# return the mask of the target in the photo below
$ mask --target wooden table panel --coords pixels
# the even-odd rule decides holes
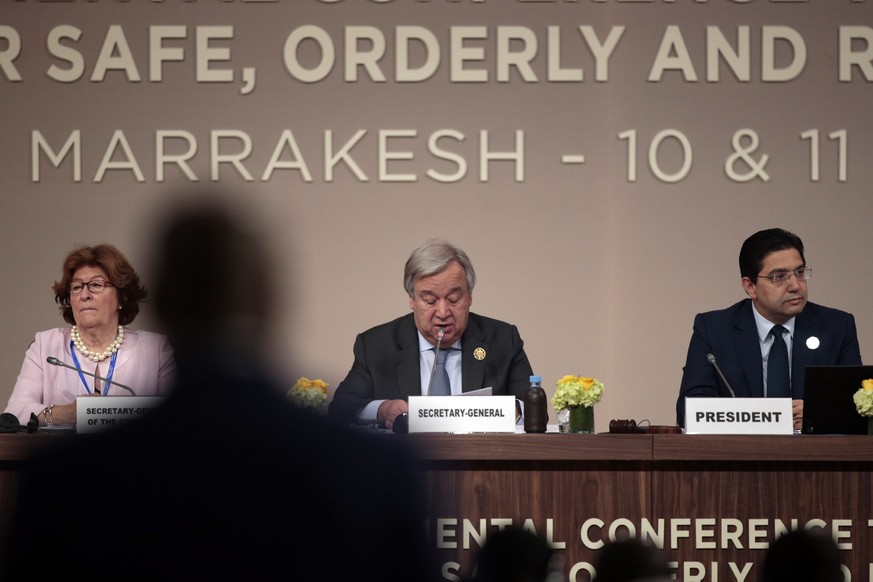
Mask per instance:
[[[741,570],[751,563],[750,580],[758,580],[767,544],[785,530],[811,525],[841,532],[841,562],[851,571],[853,580],[867,580],[873,541],[867,519],[872,519],[873,464],[865,462],[827,462],[668,461],[654,463],[652,475],[652,503],[655,519],[691,518],[691,523],[686,529],[694,532],[694,525],[714,533],[708,540],[718,542],[711,549],[691,538],[681,539],[675,544],[665,543],[665,548],[682,564],[679,574],[689,574],[684,568],[690,563],[697,563],[708,572],[707,579],[734,580],[731,563]],[[733,536],[720,535],[722,527],[741,533]]]
[[[850,462],[856,461],[873,463],[873,438],[866,436],[829,436],[787,435],[783,436],[681,435],[653,435],[653,460],[708,461],[813,461],[826,463],[842,461]]]
[[[468,575],[477,550],[490,533],[509,523],[530,527],[556,544],[565,561],[563,580],[590,581],[584,564],[595,563],[600,547],[612,530],[618,535],[653,536],[668,552],[680,580],[735,581],[741,571],[749,582],[757,580],[766,545],[781,524],[789,528],[815,520],[842,533],[842,557],[854,580],[869,580],[873,561],[873,485],[873,438],[861,436],[815,436],[593,435],[542,434],[464,435],[385,435],[389,438],[406,439],[418,456],[414,466],[423,476],[429,536],[447,575]],[[35,451],[72,436],[38,435],[0,435],[0,522],[11,510],[22,460]]]
[[[495,461],[461,462],[441,461],[429,463],[423,472],[427,487],[426,498],[429,533],[441,564],[458,563],[454,571],[468,576],[476,553],[488,534],[508,524],[528,527],[560,546],[568,563],[592,562],[596,551],[586,547],[580,538],[580,526],[593,518],[609,523],[619,519],[638,520],[652,511],[649,505],[650,477],[642,461]],[[463,536],[465,524],[472,525],[478,536]],[[444,535],[446,531],[458,533],[448,537]]]
[[[650,461],[652,457],[652,439],[651,435],[619,434],[582,435],[581,434],[469,434],[463,435],[441,434],[414,434],[403,437],[415,447],[419,458],[423,460],[520,460],[540,461],[544,460],[563,461],[585,460],[590,461]]]

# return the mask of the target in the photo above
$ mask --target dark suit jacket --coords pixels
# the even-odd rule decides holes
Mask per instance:
[[[395,399],[407,399],[409,395],[421,395],[421,389],[419,340],[412,313],[366,331],[357,336],[354,347],[354,362],[348,374],[338,387],[329,408],[330,414],[341,421],[348,423],[354,422],[359,412],[372,400]],[[462,380],[463,392],[492,386],[494,394],[509,394],[521,398],[530,385],[531,366],[523,349],[523,342],[515,326],[493,319],[470,313],[468,323],[462,338]],[[473,357],[473,351],[478,348],[485,349],[485,359],[479,360]]]
[[[706,356],[709,352],[713,354],[737,397],[763,397],[763,366],[760,345],[750,299],[746,299],[726,309],[698,314],[695,319],[677,404],[677,423],[684,425],[685,397],[731,396]],[[810,365],[861,365],[861,359],[854,317],[849,313],[808,302],[803,311],[796,316],[792,352],[792,394],[795,399],[803,398],[805,379],[805,368]],[[817,337],[821,344],[813,350],[806,345],[809,337]]]
[[[32,434],[33,438],[56,438],[61,448],[27,464],[9,545],[0,565],[3,580],[43,579],[94,580],[361,580],[402,582],[433,577],[425,559],[426,545],[419,478],[406,468],[412,463],[402,443],[346,427],[317,414],[293,408],[281,388],[255,371],[251,358],[233,362],[214,360],[193,368],[179,364],[179,383],[164,405],[139,422],[106,433],[68,437]]]

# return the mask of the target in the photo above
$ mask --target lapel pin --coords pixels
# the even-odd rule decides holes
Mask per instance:
[[[820,341],[817,337],[813,336],[811,336],[806,340],[806,344],[807,348],[813,350],[817,349],[820,345]]]
[[[480,347],[478,347],[473,351],[473,355],[476,360],[484,360],[486,356],[486,352],[484,348]]]

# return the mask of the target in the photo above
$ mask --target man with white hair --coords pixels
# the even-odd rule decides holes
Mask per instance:
[[[428,393],[450,395],[491,387],[494,394],[522,396],[528,388],[532,371],[517,328],[513,325],[470,312],[476,277],[471,261],[464,251],[443,240],[431,239],[413,251],[406,263],[404,274],[404,287],[408,295],[411,313],[358,334],[354,348],[354,362],[347,376],[338,387],[329,408],[330,415],[344,422],[378,423],[392,429],[396,417],[408,411],[408,396]],[[440,352],[434,375],[435,346],[440,343]]]

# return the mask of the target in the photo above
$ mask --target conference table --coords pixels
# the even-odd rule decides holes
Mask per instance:
[[[550,541],[563,559],[563,580],[590,581],[600,549],[613,538],[640,537],[663,547],[679,580],[758,580],[767,543],[784,530],[800,527],[824,527],[833,534],[840,546],[842,562],[854,581],[873,579],[873,438],[864,436],[717,436],[670,434],[604,434],[588,435],[550,434],[446,434],[384,435],[391,439],[406,439],[416,453],[414,469],[422,473],[429,540],[437,555],[442,577],[450,581],[470,574],[478,550],[490,534],[510,524],[528,528]],[[6,518],[14,505],[18,474],[26,456],[70,435],[32,434],[0,434],[0,521]]]
[[[853,580],[870,580],[873,573],[873,438],[864,436],[720,436],[669,434],[497,434],[493,435],[408,435],[418,451],[417,467],[425,476],[428,529],[446,579],[457,573],[469,575],[477,550],[489,532],[510,523],[530,528],[554,544],[564,559],[564,580],[590,581],[600,548],[614,538],[641,537],[663,547],[679,580],[758,580],[768,542],[785,530],[800,527],[823,527],[834,534],[840,546],[842,562]]]

